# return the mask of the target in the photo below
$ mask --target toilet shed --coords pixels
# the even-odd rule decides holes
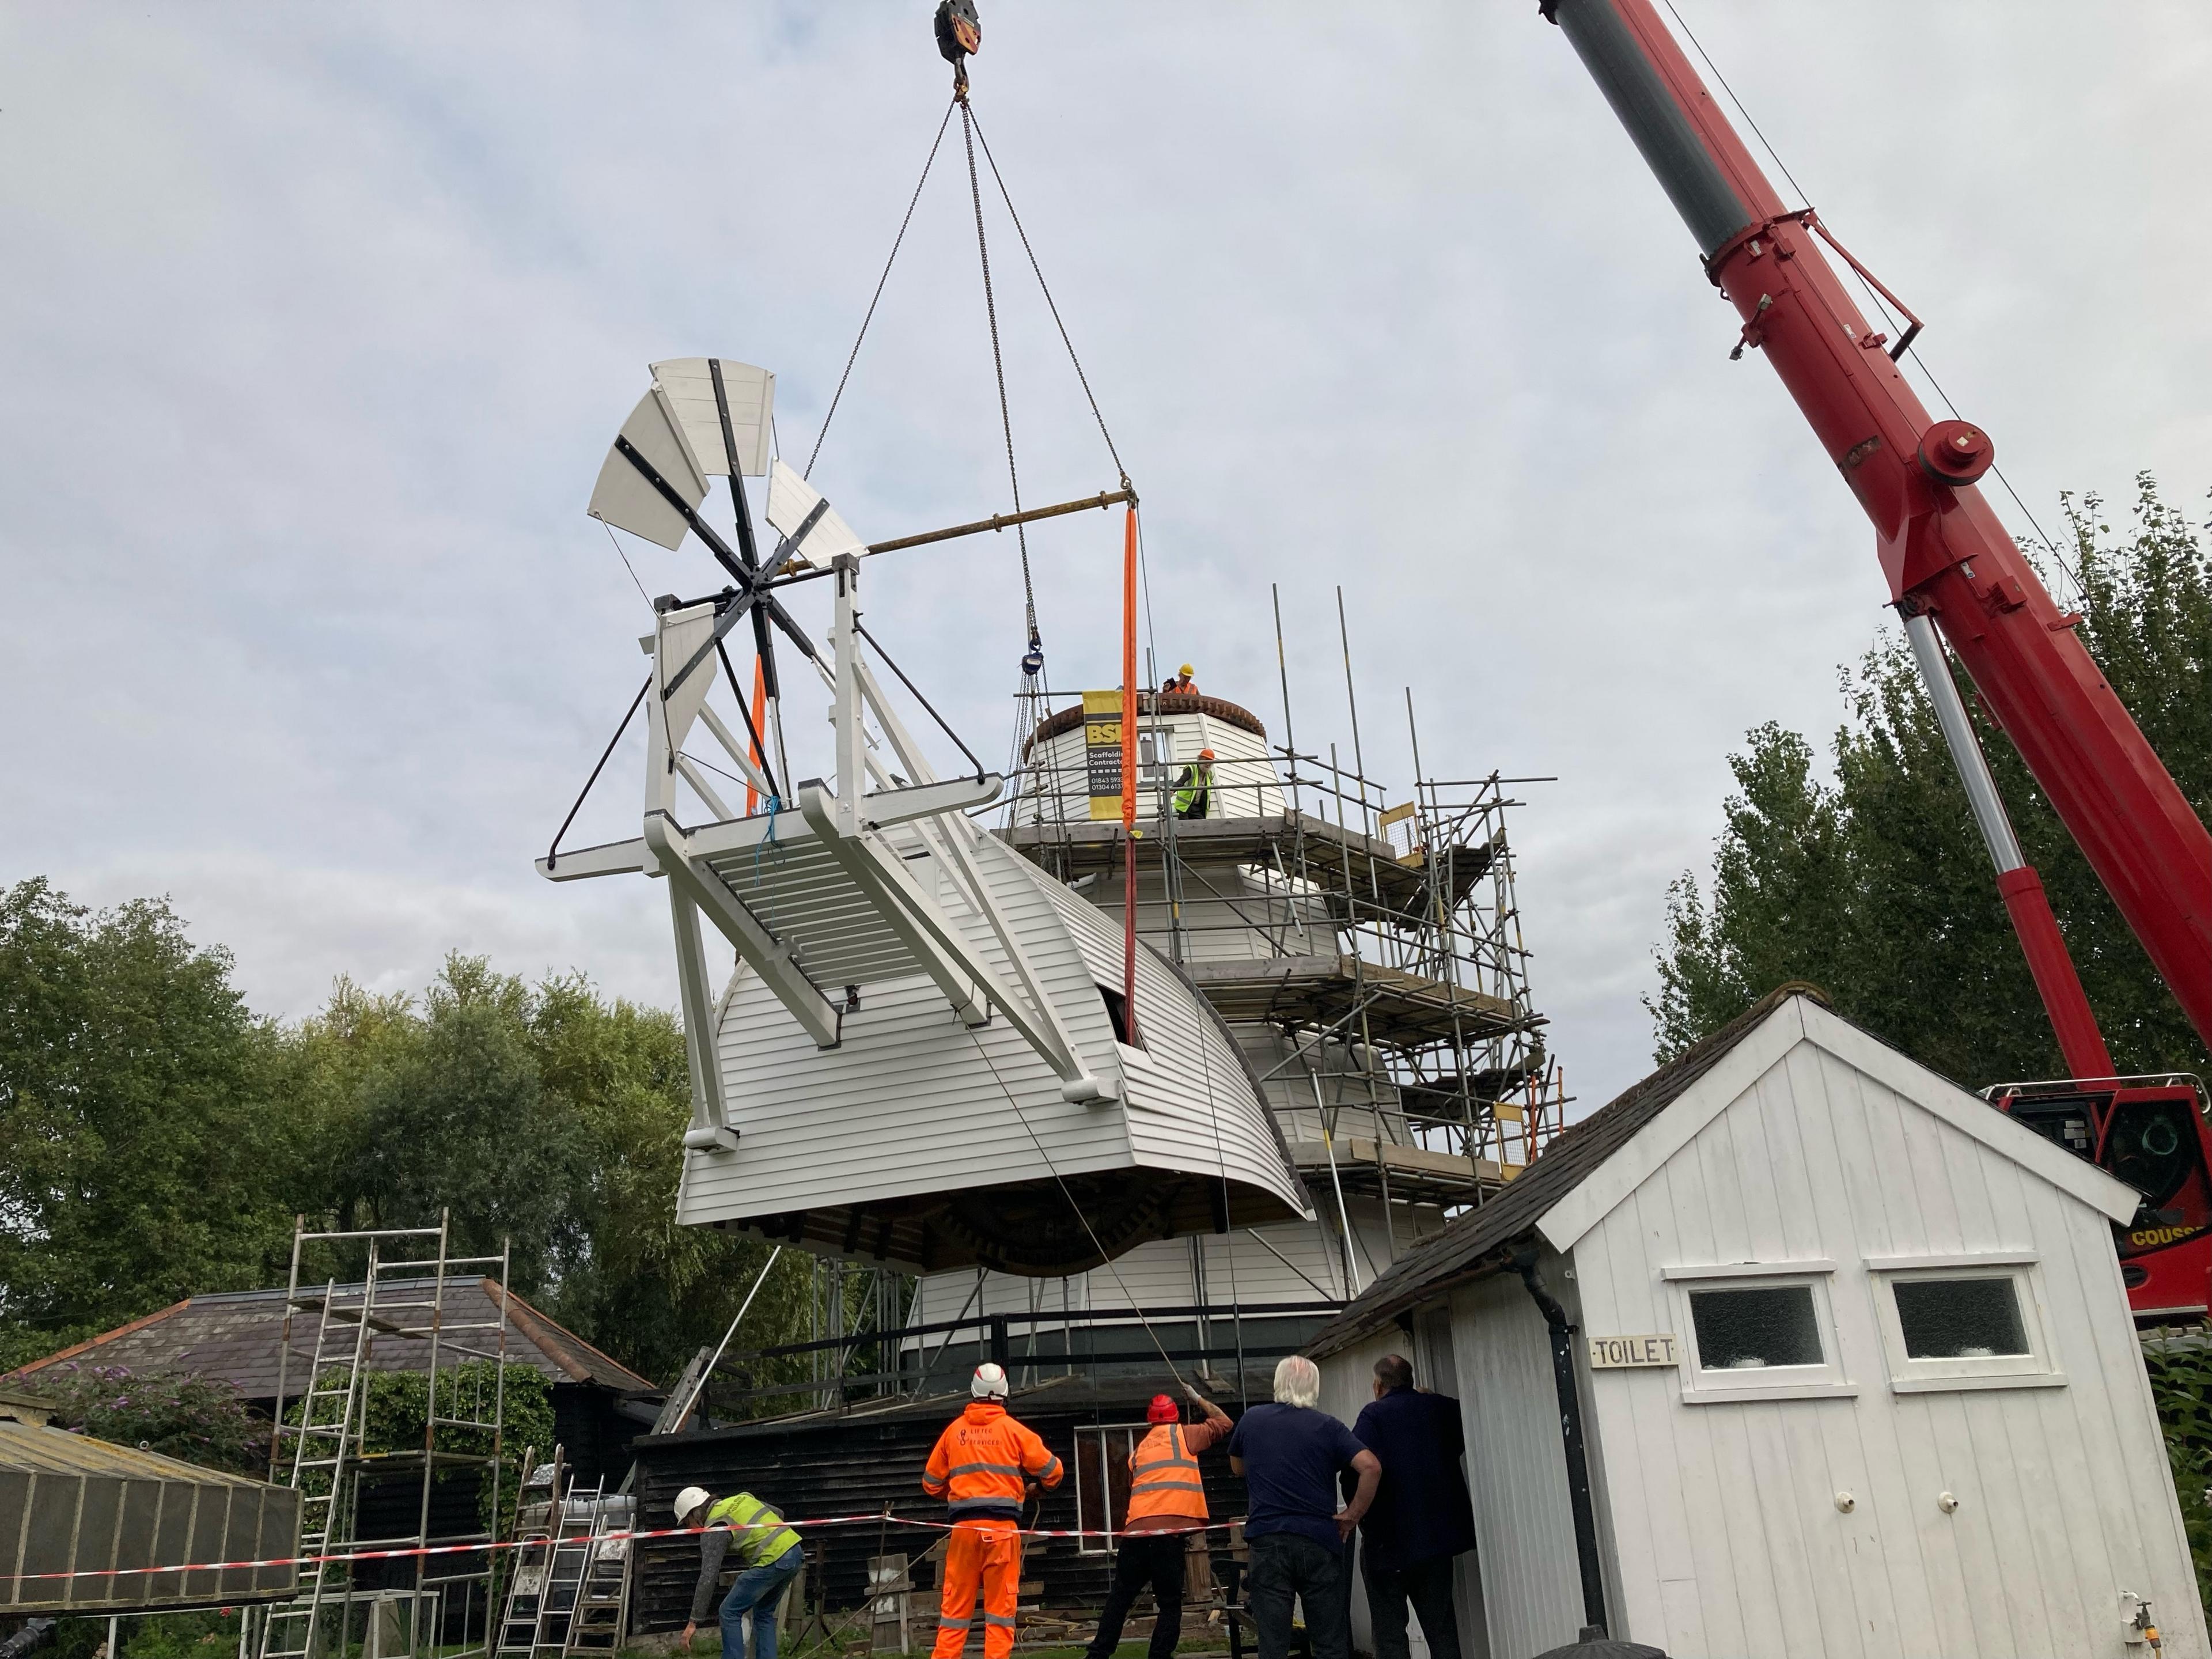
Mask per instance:
[[[1397,1351],[1461,1404],[1480,1544],[1462,1564],[1462,1643],[1470,1656],[1519,1659],[1571,1640],[1587,1623],[1676,1656],[2148,1655],[2141,1627],[2154,1621],[2168,1656],[2206,1654],[2205,1618],[2112,1235],[2135,1213],[2138,1194],[1838,1017],[1804,988],[1785,988],[1562,1136],[1503,1193],[1401,1259],[1314,1339],[1333,1407],[1355,1409],[1374,1358]]]

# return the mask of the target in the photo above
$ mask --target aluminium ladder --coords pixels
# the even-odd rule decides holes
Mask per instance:
[[[336,1557],[350,1538],[353,1463],[358,1456],[363,1415],[362,1379],[374,1328],[392,1328],[374,1314],[376,1243],[370,1242],[370,1271],[357,1306],[342,1307],[337,1281],[328,1279],[320,1296],[301,1296],[298,1281],[300,1240],[295,1237],[280,1368],[277,1423],[272,1436],[272,1463],[281,1458],[283,1377],[294,1315],[310,1307],[319,1312],[316,1339],[307,1387],[301,1398],[301,1423],[289,1431],[295,1438],[290,1486],[301,1492],[300,1553],[305,1556]],[[342,1610],[351,1598],[350,1562],[325,1559],[311,1567],[306,1595],[270,1608],[261,1625],[258,1659],[314,1659],[326,1601],[337,1595]]]
[[[569,1476],[556,1447],[541,1516],[535,1504],[518,1510],[519,1546],[494,1659],[561,1659],[568,1653],[612,1653],[619,1649],[627,1611],[629,1540],[610,1540],[604,1477],[587,1488]]]

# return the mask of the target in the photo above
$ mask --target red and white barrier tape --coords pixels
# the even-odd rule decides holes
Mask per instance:
[[[396,1559],[407,1559],[537,1547],[552,1541],[544,1539],[428,1546],[246,1560],[204,1562],[171,1565],[0,1574],[0,1583],[246,1571]],[[593,1542],[696,1536],[713,1529],[743,1532],[873,1524],[951,1530],[958,1522],[878,1512],[832,1517],[787,1518],[776,1522],[611,1531],[598,1535]],[[1088,1537],[1114,1539],[1132,1535],[1127,1530],[1078,1528],[1017,1528],[1023,1536],[1041,1538]],[[1146,1534],[1185,1534],[1208,1531],[1241,1524],[1241,1520],[1145,1529]]]

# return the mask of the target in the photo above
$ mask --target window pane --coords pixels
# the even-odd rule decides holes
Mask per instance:
[[[1818,1365],[1824,1362],[1810,1286],[1798,1285],[1693,1291],[1689,1297],[1702,1370],[1742,1370],[1769,1366]]]
[[[1949,1279],[1917,1279],[1893,1281],[1893,1287],[1907,1356],[1913,1358],[1978,1358],[2029,1353],[2014,1278],[2003,1276]]]

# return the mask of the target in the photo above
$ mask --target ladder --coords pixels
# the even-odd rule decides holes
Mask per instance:
[[[558,1447],[544,1483],[547,1497],[542,1508],[533,1502],[518,1508],[517,1529],[521,1539],[495,1656],[512,1659],[560,1659],[570,1651],[612,1653],[619,1648],[627,1599],[628,1540],[605,1540],[604,1478],[586,1488],[568,1475]]]
[[[327,1280],[320,1295],[302,1295],[298,1281],[300,1248],[295,1236],[280,1376],[276,1448],[287,1431],[294,1437],[290,1486],[301,1492],[300,1553],[325,1557],[340,1553],[350,1536],[351,1463],[360,1450],[362,1410],[362,1379],[374,1329],[393,1328],[375,1315],[375,1242],[370,1244],[370,1272],[356,1305],[343,1305],[336,1279]],[[326,1602],[337,1596],[342,1611],[351,1593],[351,1564],[341,1559],[319,1562],[309,1570],[305,1594],[270,1608],[260,1628],[259,1659],[314,1659]],[[283,1423],[283,1367],[289,1363],[290,1327],[295,1313],[311,1309],[319,1313],[313,1355],[301,1404],[301,1422],[289,1430]]]
[[[567,1655],[614,1655],[623,1646],[627,1623],[632,1540],[629,1537],[608,1538],[607,1533],[629,1531],[635,1500],[607,1498],[603,1491],[591,1504],[592,1522],[589,1544],[564,1650]]]

